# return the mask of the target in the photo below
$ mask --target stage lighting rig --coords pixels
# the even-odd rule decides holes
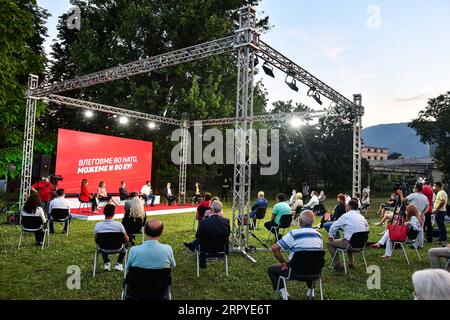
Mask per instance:
[[[299,90],[299,89],[296,84],[296,80],[292,75],[288,74],[286,77],[285,82],[292,90],[298,92]]]
[[[92,118],[94,115],[93,111],[89,110],[86,110],[85,113],[84,112],[86,118]]]
[[[301,119],[297,117],[293,117],[289,122],[289,124],[294,128],[298,128],[296,129],[300,128],[303,123]]]
[[[149,122],[148,124],[148,128],[152,130],[154,130],[156,127],[156,123],[154,122]]]
[[[320,95],[317,91],[315,87],[311,87],[308,92],[307,94],[308,96],[313,98],[319,105],[321,105],[323,104],[321,100]]]
[[[266,62],[262,65],[262,68],[266,75],[271,76],[269,77],[275,78],[274,72],[273,71],[273,67],[271,66]]]
[[[128,124],[129,120],[127,117],[123,117],[123,116],[119,118],[119,123],[123,125],[124,125]]]

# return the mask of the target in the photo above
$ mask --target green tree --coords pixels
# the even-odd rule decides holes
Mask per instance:
[[[259,2],[244,0],[198,1],[158,0],[152,1],[136,0],[132,1],[126,0],[107,1],[103,0],[78,1],[70,1],[81,8],[81,30],[68,30],[65,23],[67,15],[61,16],[58,27],[58,40],[53,46],[52,81],[58,81],[111,67],[219,38],[232,34],[235,28],[236,9],[244,5]],[[199,119],[229,117],[234,115],[236,94],[236,59],[233,55],[225,54],[190,63],[170,67],[151,74],[146,74],[68,93],[63,93],[71,96],[156,115],[163,115],[174,118],[181,118],[182,113],[188,113],[191,119]],[[114,135],[122,135],[126,133],[127,137],[154,141],[154,154],[153,171],[156,179],[177,181],[177,169],[170,160],[170,134],[173,127],[162,125],[157,133],[145,130],[145,123],[137,122],[135,126],[129,126],[126,130],[116,125],[116,119],[106,113],[89,120],[84,119],[80,111],[52,105],[52,121],[42,120],[49,131],[55,133],[57,128],[64,128],[90,131],[95,127],[95,132]],[[265,105],[265,98],[259,93],[264,91],[257,88],[255,102],[255,113],[263,112]],[[267,18],[260,20],[260,27],[265,28],[267,24]]]
[[[43,46],[44,39],[47,34],[45,24],[48,14],[46,10],[37,6],[36,1],[26,0],[0,0],[0,60],[2,64],[0,71],[0,111],[1,115],[0,120],[0,165],[0,176],[6,176],[9,164],[16,164],[17,170],[11,173],[12,178],[18,176],[21,168],[24,115],[25,115],[25,105],[24,92],[26,88],[29,73],[38,75],[43,79],[45,63],[46,61]],[[49,144],[42,137],[38,128],[37,132],[36,149],[39,153],[48,151]],[[44,114],[46,109],[42,104],[38,104],[37,112],[38,116]]]
[[[437,97],[429,100],[427,105],[424,110],[420,112],[418,118],[412,121],[412,122],[409,126],[417,131],[417,133],[421,138],[421,142],[438,145],[437,146],[435,157],[441,170],[444,172],[446,181],[450,181],[450,91]]]

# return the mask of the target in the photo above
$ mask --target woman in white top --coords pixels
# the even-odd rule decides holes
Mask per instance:
[[[291,208],[291,212],[294,216],[294,219],[297,218],[296,215],[297,208],[302,208],[304,204],[302,198],[303,198],[303,194],[301,192],[297,192],[295,196],[295,200]]]
[[[422,223],[422,219],[417,209],[414,205],[409,205],[406,209],[406,225],[408,225],[409,229],[408,235],[413,230],[418,234],[420,231]],[[385,259],[390,259],[392,255],[392,250],[393,250],[392,246],[393,244],[389,236],[389,229],[384,234],[381,240],[377,243],[370,247],[376,249],[382,248],[380,247],[385,244],[386,248],[385,253],[386,254],[381,257]]]
[[[21,211],[21,216],[24,217],[30,216],[37,217],[41,217],[42,221],[43,224],[47,222],[43,209],[40,206],[41,201],[39,196],[37,192],[32,192],[31,194],[26,201]],[[35,235],[36,245],[41,247],[44,236],[44,230],[40,230],[35,232]]]

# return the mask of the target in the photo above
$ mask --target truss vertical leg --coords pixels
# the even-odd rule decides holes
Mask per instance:
[[[187,170],[189,139],[188,134],[189,136],[189,131],[188,118],[186,113],[183,113],[182,118],[182,124],[181,131],[182,129],[181,142],[180,158],[179,181],[179,200],[180,204],[185,204],[186,200],[186,190]]]
[[[36,106],[37,101],[29,96],[30,92],[30,89],[34,89],[38,87],[39,76],[29,75],[28,86],[26,93],[26,108],[24,134],[22,158],[22,167],[19,200],[20,205],[23,205],[26,199],[24,195],[29,195],[31,190],[32,174],[33,152],[34,144],[35,128]]]
[[[236,41],[235,46],[237,50],[238,58],[237,93],[235,133],[235,154],[234,173],[233,196],[232,247],[234,251],[238,251],[245,254],[253,261],[246,253],[248,237],[248,227],[238,222],[238,216],[243,216],[247,214],[250,206],[251,186],[251,154],[253,103],[254,71],[255,49],[254,45],[258,36],[255,30],[256,18],[254,9],[250,7],[245,7],[240,10],[240,23],[239,28],[236,32]]]
[[[361,136],[362,130],[362,112],[358,111],[357,115],[354,121],[353,128],[353,181],[352,192],[354,197],[356,193],[361,194],[361,180],[362,170],[361,163],[362,159],[361,158],[362,140]],[[354,103],[362,109],[362,95],[358,94],[354,96]]]

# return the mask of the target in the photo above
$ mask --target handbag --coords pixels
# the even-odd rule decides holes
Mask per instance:
[[[388,227],[389,235],[390,240],[394,242],[405,242],[407,238],[408,232],[408,228],[403,217],[399,217],[397,223],[389,225]]]

